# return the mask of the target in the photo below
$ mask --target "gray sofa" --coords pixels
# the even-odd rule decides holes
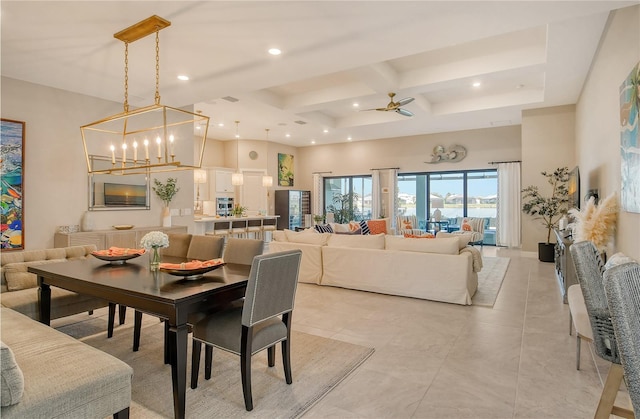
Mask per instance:
[[[38,288],[37,277],[33,274],[27,272],[28,267],[49,263],[58,263],[90,257],[90,253],[96,249],[95,245],[86,245],[17,252],[2,252],[0,259],[0,305],[13,309],[35,320],[39,320]],[[55,287],[51,287],[52,298],[51,311],[51,320],[88,311],[107,306],[107,301],[84,295],[79,294]]]
[[[2,405],[0,415],[3,419],[20,418],[103,418],[113,415],[116,419],[128,418],[131,399],[131,383],[133,372],[130,366],[114,357],[8,308],[2,307],[0,312],[2,345]]]

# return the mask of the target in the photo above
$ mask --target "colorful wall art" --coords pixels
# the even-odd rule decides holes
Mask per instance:
[[[294,186],[294,155],[278,153],[278,186],[287,186],[291,187]]]
[[[621,158],[621,203],[624,211],[636,213],[640,213],[640,145],[638,128],[640,112],[640,63],[637,63],[620,87],[620,114],[621,140],[620,144]]]
[[[1,119],[0,124],[0,177],[1,181],[0,224],[1,233],[0,240],[0,250],[24,250],[24,242],[23,174],[25,122]]]

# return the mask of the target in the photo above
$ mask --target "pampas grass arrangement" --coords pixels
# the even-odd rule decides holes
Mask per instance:
[[[574,241],[589,241],[593,242],[597,249],[602,252],[605,251],[615,231],[619,208],[616,194],[614,193],[605,198],[598,206],[595,203],[594,197],[591,197],[586,204],[585,208],[581,211],[574,209],[569,210],[569,214],[575,218],[575,222],[571,223]]]

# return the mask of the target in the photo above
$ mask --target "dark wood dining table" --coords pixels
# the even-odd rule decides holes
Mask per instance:
[[[113,264],[93,258],[28,267],[28,271],[37,275],[39,287],[40,322],[50,325],[51,292],[50,286],[56,286],[67,290],[100,298],[110,302],[123,305],[167,319],[171,333],[169,335],[169,352],[171,365],[175,418],[185,418],[188,330],[187,319],[190,313],[205,311],[211,307],[236,298],[244,293],[251,265],[228,264],[207,273],[200,279],[187,279],[160,271],[152,272],[149,268],[148,253],[135,259],[128,260],[123,264]],[[179,262],[176,258],[169,260],[162,261]]]

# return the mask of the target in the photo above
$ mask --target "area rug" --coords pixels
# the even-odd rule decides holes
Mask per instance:
[[[483,257],[483,268],[478,274],[478,288],[472,299],[472,305],[489,307],[493,307],[505,276],[511,258],[501,257]]]
[[[214,350],[212,379],[204,380],[204,354],[202,358],[198,388],[190,389],[191,347],[189,342],[189,353],[186,401],[188,418],[232,418],[249,416],[263,418],[298,418],[356,369],[373,353],[374,349],[304,333],[292,331],[292,364],[293,382],[290,386],[285,383],[279,344],[277,348],[276,367],[268,368],[266,351],[255,355],[252,362],[252,385],[254,408],[252,412],[245,411],[240,374],[239,357],[219,350]],[[170,366],[163,364],[163,325],[153,318],[142,330],[140,351],[132,353],[132,330],[128,327],[118,326],[112,339],[107,339],[105,331],[80,339],[86,343],[113,355],[131,365],[133,370],[131,418],[173,418],[173,404]],[[79,333],[78,326],[74,326],[75,333]]]

